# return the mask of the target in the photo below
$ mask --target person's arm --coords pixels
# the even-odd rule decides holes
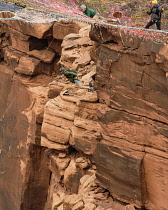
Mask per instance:
[[[146,13],[149,15],[153,14],[152,13],[152,8],[151,10]]]

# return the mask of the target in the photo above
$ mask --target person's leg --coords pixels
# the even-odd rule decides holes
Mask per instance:
[[[161,30],[161,21],[157,21],[156,24],[158,30]]]
[[[150,21],[149,21],[145,27],[146,29],[150,29],[148,28],[156,23],[152,20]]]

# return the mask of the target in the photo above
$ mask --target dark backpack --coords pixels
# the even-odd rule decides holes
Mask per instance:
[[[161,10],[160,12],[159,7],[153,7],[151,11],[152,14],[153,12],[153,18],[156,19],[160,19],[161,17]]]

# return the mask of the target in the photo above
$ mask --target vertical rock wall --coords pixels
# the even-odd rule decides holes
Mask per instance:
[[[32,94],[21,82],[21,78],[12,75],[12,72],[4,64],[0,66],[0,71],[1,79],[0,86],[1,100],[0,98],[1,106],[0,137],[1,147],[1,175],[0,179],[1,191],[1,209],[38,209],[43,209],[46,197],[49,181],[50,173],[44,161],[44,148],[35,145],[36,131],[36,124],[35,113],[31,108],[33,99]],[[37,194],[40,193],[40,196]]]
[[[98,109],[97,113],[102,130],[102,134],[103,138],[97,147],[94,156],[98,169],[97,176],[101,183],[111,192],[114,197],[125,202],[134,203],[138,206],[144,206],[148,209],[167,209],[167,195],[168,191],[167,166],[168,161],[167,150],[168,134],[167,136],[168,124],[168,109],[167,105],[168,101],[168,95],[167,66],[166,68],[168,49],[167,44],[159,43],[150,40],[140,39],[137,37],[132,37],[125,35],[116,29],[110,30],[93,27],[91,33],[92,39],[97,41],[99,45],[96,50],[97,62],[96,88],[98,93],[99,102],[103,105]],[[97,35],[101,33],[101,37]]]
[[[167,78],[168,48],[166,43],[162,44],[125,34],[116,28],[108,29],[102,26],[98,27],[93,26],[80,29],[82,24],[77,23],[51,20],[43,23],[31,22],[21,19],[1,21],[0,46],[0,79],[0,131],[2,168],[0,172],[1,200],[1,209],[39,209],[75,210],[79,209],[90,210],[100,210],[107,209],[122,210],[135,209],[134,206],[151,210],[167,210],[168,190],[167,175],[168,167],[167,144],[168,140],[167,127],[168,122],[167,113]],[[69,68],[76,68],[81,81],[94,83],[94,91],[88,92],[88,89],[82,89],[69,82],[58,74],[59,65]],[[68,89],[64,93],[63,89]]]
[[[0,112],[0,124],[1,158],[2,164],[0,173],[1,177],[1,209],[43,209],[47,200],[47,196],[50,183],[51,173],[50,169],[46,163],[46,157],[44,152],[47,148],[41,145],[41,128],[43,120],[44,106],[48,100],[48,96],[54,97],[58,95],[63,86],[58,91],[52,90],[49,83],[54,79],[53,75],[56,76],[59,66],[57,63],[61,54],[61,45],[63,37],[72,32],[77,34],[81,27],[80,24],[70,23],[66,22],[60,23],[50,21],[46,23],[36,23],[27,21],[22,19],[2,20],[0,24],[1,29],[0,38],[0,57],[1,61],[0,66],[0,73],[1,77],[0,86],[1,99]],[[61,33],[57,34],[54,32],[59,26]],[[44,20],[47,17],[43,16]],[[34,15],[33,20],[36,19]]]
[[[21,193],[20,189],[22,186],[21,157],[24,161],[26,157],[25,151],[24,153],[27,136],[27,132],[29,125],[26,116],[21,112],[25,109],[30,105],[30,100],[29,95],[25,89],[21,89],[23,90],[17,96],[16,94],[21,87],[21,83],[17,80],[12,82],[12,77],[11,72],[6,70],[4,66],[0,65],[0,75],[1,79],[0,86],[0,92],[1,114],[0,129],[1,151],[1,177],[0,181],[1,189],[1,209],[13,209],[11,208],[19,209],[21,198]],[[13,98],[13,94],[17,97]],[[24,104],[23,100],[28,102],[25,103]]]

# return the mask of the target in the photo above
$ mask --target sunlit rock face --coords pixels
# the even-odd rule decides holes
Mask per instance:
[[[168,109],[167,105],[168,101],[168,84],[166,76],[168,70],[164,63],[168,63],[167,56],[167,45],[149,40],[140,40],[136,48],[134,48],[137,38],[132,36],[132,42],[123,42],[127,39],[122,35],[124,39],[114,31],[108,31],[108,38],[111,33],[111,43],[106,44],[106,40],[107,33],[101,35],[106,38],[96,37],[100,30],[93,28],[94,34],[92,34],[93,39],[102,44],[96,49],[97,53],[97,71],[95,83],[98,94],[99,102],[104,105],[97,110],[97,114],[102,130],[103,139],[98,144],[94,154],[94,158],[98,166],[97,176],[106,188],[108,188],[114,197],[125,202],[135,203],[139,206],[144,205],[148,209],[166,209],[168,204],[167,201],[168,186],[167,177],[168,158],[167,153],[168,149],[167,145],[168,139],[167,131],[168,127]]]
[[[51,49],[46,56],[46,47],[47,39],[42,39],[45,35],[52,24],[48,24],[46,27],[40,26],[40,30],[38,27],[40,24],[33,26],[29,23],[26,24],[24,20],[2,20],[0,24],[0,97],[0,142],[1,146],[0,150],[1,158],[1,167],[0,171],[1,177],[0,182],[1,188],[0,205],[2,209],[43,209],[45,204],[49,183],[50,171],[44,160],[44,152],[46,148],[40,146],[41,136],[41,126],[43,117],[44,105],[48,99],[47,95],[48,89],[45,85],[51,82],[51,78],[46,75],[49,74],[57,69],[57,64],[55,63],[57,56]],[[39,82],[40,80],[31,77],[32,75],[36,75],[43,74],[40,78],[44,81]]]
[[[35,145],[35,138],[36,126],[35,117],[33,120],[33,111],[30,109],[33,99],[29,90],[21,83],[20,79],[12,75],[12,71],[7,68],[5,64],[0,66],[0,75],[1,79],[0,86],[0,96],[1,94],[0,103],[1,103],[0,110],[1,115],[0,126],[1,157],[1,178],[0,182],[1,188],[1,209],[20,209],[20,205],[24,207],[21,209],[30,209],[32,204],[31,200],[33,196],[34,198],[33,205],[38,205],[40,209],[44,206],[47,190],[49,178],[49,171],[45,164],[43,166],[44,156],[44,149],[39,146]],[[42,193],[40,197],[36,194],[39,190]]]
[[[153,210],[165,210],[168,205],[168,191],[167,132],[168,116],[167,81],[168,46],[164,43],[158,43],[125,33],[117,28],[83,24],[73,21],[60,21],[47,18],[44,14],[30,12],[36,18],[30,18],[30,22],[25,21],[28,16],[25,11],[21,13],[21,20],[2,21],[0,25],[0,118],[0,138],[2,145],[0,152],[2,163],[0,174],[2,178],[0,182],[2,195],[0,203],[3,209],[48,209],[67,210],[71,209],[98,210],[135,210],[135,207]],[[80,88],[74,83],[70,83],[58,70],[60,66],[77,69],[79,78],[88,88]],[[93,92],[88,89],[90,81],[94,86]],[[38,21],[44,18],[42,24]]]

